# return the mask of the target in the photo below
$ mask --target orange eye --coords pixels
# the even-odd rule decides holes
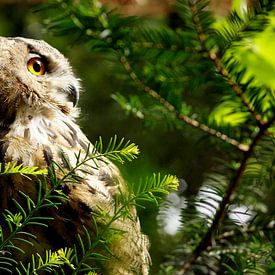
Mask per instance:
[[[31,73],[38,76],[46,74],[45,73],[45,64],[42,60],[42,59],[38,57],[34,57],[29,60],[27,64],[28,69],[30,72]]]

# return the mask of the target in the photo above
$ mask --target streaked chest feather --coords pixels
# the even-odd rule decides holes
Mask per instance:
[[[57,129],[65,131],[64,123],[60,122],[55,122],[55,125],[48,119],[41,116],[37,116],[33,117],[30,113],[26,119],[17,119],[12,126],[8,135],[7,134],[7,138],[13,138],[18,137],[16,138],[24,139],[32,144],[43,145],[49,145],[54,142],[54,137],[55,139]]]
[[[78,126],[74,123],[66,115],[52,116],[48,117],[41,114],[36,114],[34,115],[29,112],[27,113],[17,115],[14,121],[9,127],[2,139],[2,140],[8,144],[12,151],[17,150],[19,155],[27,151],[38,150],[42,148],[50,148],[54,151],[60,151],[58,150],[68,151],[68,155],[72,152],[74,153],[81,150],[86,151],[89,142]],[[22,155],[21,158],[26,159]],[[10,152],[6,151],[5,154]],[[14,157],[11,158],[15,161]],[[37,165],[34,162],[33,165]]]

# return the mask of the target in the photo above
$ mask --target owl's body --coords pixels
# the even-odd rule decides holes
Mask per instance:
[[[22,163],[26,166],[37,166],[41,168],[49,167],[53,161],[59,163],[65,169],[69,169],[67,160],[73,168],[76,161],[75,154],[81,153],[82,158],[86,155],[90,143],[75,121],[79,112],[75,105],[78,99],[79,83],[75,77],[66,59],[56,50],[43,41],[19,38],[6,38],[0,37],[0,96],[1,100],[0,111],[0,162],[6,163],[11,162]],[[97,168],[86,167],[89,172],[78,171],[80,183],[68,183],[63,187],[69,198],[57,210],[49,209],[50,214],[54,217],[47,229],[30,228],[37,237],[33,250],[43,253],[45,249],[56,249],[73,245],[77,234],[83,234],[83,225],[94,233],[92,215],[103,211],[112,216],[115,210],[114,202],[117,192],[127,192],[127,188],[116,167],[110,161],[100,161]],[[110,243],[110,247],[114,256],[104,264],[104,274],[148,274],[149,259],[147,238],[141,233],[139,222],[134,209],[132,209],[132,218],[119,218],[111,226],[122,233]],[[37,192],[36,186],[33,181],[18,175],[7,178],[0,177],[0,210],[11,207],[13,198],[20,200],[19,190],[35,199]],[[33,66],[34,71],[28,67],[30,60],[36,62]],[[28,260],[28,252],[24,257],[20,255],[20,259]],[[26,251],[33,252],[31,247],[26,247]],[[43,73],[38,74],[43,64]],[[95,163],[90,163],[92,167]]]

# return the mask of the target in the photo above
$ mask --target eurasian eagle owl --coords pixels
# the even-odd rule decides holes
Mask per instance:
[[[85,155],[90,142],[75,122],[79,112],[76,106],[79,96],[80,85],[68,62],[60,52],[43,41],[21,38],[0,38],[0,163],[12,162],[21,163],[25,166],[36,166],[42,168],[50,166],[53,161],[66,168],[68,164],[64,159],[64,155],[73,167],[76,161],[75,154],[80,153]],[[73,245],[76,234],[83,234],[83,225],[93,233],[94,228],[91,219],[92,215],[98,211],[105,211],[110,214],[114,213],[116,193],[120,190],[127,192],[126,186],[115,165],[108,161],[99,162],[99,167],[88,172],[78,171],[81,182],[77,183],[67,183],[63,188],[69,198],[56,210],[50,210],[54,220],[49,222],[49,227],[44,229],[28,228],[38,237],[34,241],[34,248],[26,244],[23,248],[26,252],[25,257],[16,253],[14,257],[25,261],[34,250],[42,253],[46,249],[56,249]],[[131,218],[121,218],[112,225],[119,231],[124,232],[121,236],[113,241],[110,246],[113,256],[104,265],[103,274],[148,274],[149,259],[147,238],[140,232],[140,225],[134,209],[131,209],[132,213]],[[22,191],[34,199],[37,193],[37,188],[33,181],[19,175],[0,178],[0,210],[11,208],[12,199],[20,200],[19,191]]]

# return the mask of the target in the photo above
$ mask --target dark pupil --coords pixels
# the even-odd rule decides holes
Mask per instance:
[[[41,68],[41,64],[40,66],[39,62],[35,62],[33,65],[33,68],[35,72],[40,72]]]

